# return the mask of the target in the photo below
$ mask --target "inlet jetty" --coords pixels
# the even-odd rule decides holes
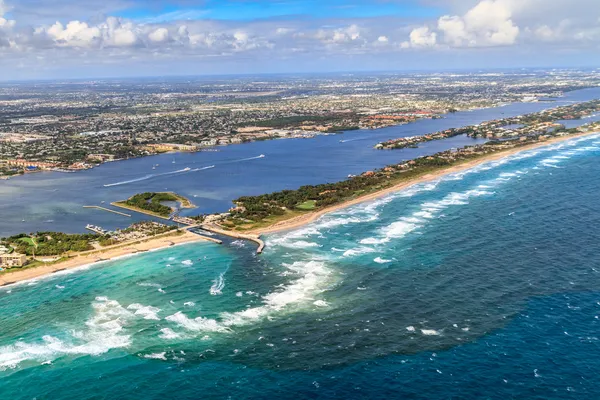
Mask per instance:
[[[128,214],[114,210],[109,209],[104,207],[98,206],[83,206],[83,208],[92,209],[96,209],[113,213],[119,215],[123,216],[128,217],[130,218],[131,216],[132,215]]]
[[[207,231],[226,236],[238,239],[246,240],[254,242],[258,245],[257,254],[261,254],[264,250],[265,246],[265,242],[260,238],[260,235],[256,234],[243,234],[222,229],[215,225],[201,225],[201,228]]]

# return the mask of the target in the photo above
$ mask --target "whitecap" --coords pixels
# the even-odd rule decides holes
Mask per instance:
[[[366,247],[358,247],[360,248],[351,249],[344,252],[343,255],[345,257],[352,257],[357,256],[363,254],[371,253],[376,251],[375,249]]]
[[[181,337],[181,335],[173,331],[172,329],[168,328],[163,328],[159,331],[161,331],[161,335],[158,336],[161,338],[167,340],[171,340],[176,339]]]
[[[147,320],[160,320],[157,313],[162,311],[158,308],[150,306],[146,306],[139,304],[135,303],[128,306],[127,309],[135,311],[134,314],[142,317]]]
[[[115,300],[110,300],[104,296],[98,296],[92,306],[94,313],[92,317],[85,322],[86,330],[70,330],[70,337],[60,338],[48,335],[43,336],[40,341],[32,343],[18,341],[11,345],[0,347],[0,370],[14,368],[27,361],[48,362],[65,355],[101,355],[112,349],[128,347],[131,342],[131,336],[124,332],[124,327],[134,315],[124,308]]]
[[[289,242],[285,241],[282,241],[278,244],[282,246],[290,248],[299,249],[312,248],[319,247],[321,246],[317,243],[300,240],[298,241]]]
[[[416,224],[403,221],[397,221],[384,228],[383,229],[383,233],[389,238],[400,238],[404,236],[418,228]]]
[[[380,257],[378,257],[374,259],[374,262],[381,264],[390,263],[392,262],[392,260],[384,259]]]
[[[181,312],[176,313],[165,318],[165,320],[172,322],[188,330],[202,332],[230,332],[230,329],[219,324],[216,320],[200,317],[194,319],[190,318]]]
[[[141,282],[143,283],[137,283],[138,286],[145,287],[150,287],[159,288],[163,286],[157,283],[145,282]]]
[[[430,329],[421,329],[421,333],[424,335],[429,336],[435,336],[440,335],[440,332],[436,330]]]
[[[362,244],[381,244],[386,242],[388,240],[386,239],[381,239],[370,237],[371,238],[367,238],[360,240],[361,245]]]
[[[166,352],[162,352],[160,353],[153,353],[144,355],[144,358],[149,359],[155,359],[162,360],[166,361],[167,360],[166,356]]]

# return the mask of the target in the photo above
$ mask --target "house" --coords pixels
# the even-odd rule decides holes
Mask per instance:
[[[0,267],[5,268],[21,267],[27,263],[27,257],[23,254],[14,253],[10,254],[0,254]]]

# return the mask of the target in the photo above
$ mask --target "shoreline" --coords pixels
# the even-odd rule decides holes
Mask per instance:
[[[429,182],[450,174],[464,171],[488,162],[494,161],[508,157],[518,153],[543,147],[566,141],[600,133],[597,131],[578,134],[562,136],[512,149],[498,152],[470,161],[453,166],[441,169],[436,172],[427,174],[409,181],[399,183],[391,187],[378,191],[328,207],[322,210],[312,212],[291,218],[291,219],[278,222],[268,227],[248,231],[243,233],[251,234],[259,236],[293,230],[316,221],[324,215],[359,204],[375,200],[411,187],[418,184]]]
[[[175,236],[171,235],[154,238],[150,238],[145,241],[135,241],[117,245],[113,248],[93,250],[76,255],[69,259],[55,264],[45,265],[22,270],[17,269],[11,272],[0,275],[0,287],[8,287],[15,284],[50,276],[56,273],[68,270],[72,270],[104,262],[111,261],[146,252],[154,251],[174,246],[203,241],[208,242],[212,242],[209,239],[186,230],[182,235]]]
[[[164,155],[183,154],[206,152],[219,152],[219,148],[260,142],[265,140],[253,140],[249,142],[235,143],[202,147],[195,151],[185,151],[173,150],[160,153],[117,159],[96,164],[89,168],[82,170],[67,171],[70,173],[75,173],[83,171],[90,170],[100,167],[105,164],[127,161],[137,159],[155,157]],[[344,134],[348,132],[378,130],[413,124],[423,120],[429,120],[433,118],[419,118],[417,120],[405,123],[401,123],[373,128],[362,128],[350,130],[344,130],[337,132],[329,132],[328,135],[333,135]],[[523,104],[528,102],[520,101],[505,103],[500,103],[482,107],[467,108],[455,111],[458,112],[470,112],[480,110],[485,110],[495,108],[501,108],[511,104]],[[6,177],[6,180],[25,176],[31,174],[58,172],[64,172],[65,171],[48,170],[42,170],[22,173],[12,176],[2,176],[2,178]],[[291,140],[306,139],[298,137],[286,138],[277,137],[266,139],[266,141],[277,140]],[[564,94],[580,90],[587,90],[595,87],[587,87],[580,89],[576,89],[565,92],[557,99],[564,97]],[[443,118],[451,113],[450,112],[435,114]],[[553,102],[548,100],[539,100],[536,102],[549,103]]]
[[[313,222],[327,214],[359,204],[371,201],[403,190],[422,183],[429,182],[450,174],[464,171],[488,162],[499,160],[519,153],[583,137],[600,134],[596,131],[559,137],[536,143],[488,155],[481,158],[450,167],[404,182],[395,185],[321,210],[294,217],[274,224],[268,227],[245,232],[223,231],[214,227],[206,227],[220,234],[253,241],[259,244],[259,254],[264,246],[264,242],[260,239],[261,235],[293,230]],[[154,251],[173,246],[203,241],[216,242],[216,240],[184,230],[183,234],[176,236],[172,234],[140,241],[119,244],[112,248],[92,250],[78,254],[67,260],[54,264],[41,266],[23,270],[17,270],[0,275],[0,287],[5,287],[22,282],[50,276],[58,272],[91,266],[97,263],[111,261],[133,255],[142,252]]]

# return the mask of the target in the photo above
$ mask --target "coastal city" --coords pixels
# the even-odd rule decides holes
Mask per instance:
[[[265,243],[261,238],[264,234],[286,230],[302,225],[322,214],[341,207],[392,191],[396,191],[427,174],[432,174],[466,162],[474,163],[494,155],[545,144],[562,138],[596,132],[600,127],[600,122],[586,120],[600,114],[600,99],[553,107],[551,101],[543,111],[486,121],[479,124],[453,128],[438,132],[389,140],[375,145],[376,150],[396,150],[419,147],[425,143],[461,136],[477,139],[485,139],[486,143],[454,148],[354,175],[343,181],[317,185],[306,185],[298,189],[255,196],[244,196],[232,201],[232,207],[219,213],[182,216],[181,211],[197,209],[190,199],[175,192],[144,192],[110,203],[111,209],[103,205],[83,206],[131,218],[131,212],[153,217],[158,221],[145,221],[134,223],[123,229],[110,230],[89,223],[85,228],[90,232],[85,234],[54,232],[21,233],[0,240],[0,275],[25,268],[24,271],[43,265],[55,271],[62,269],[62,263],[96,253],[98,260],[105,260],[101,255],[129,246],[129,251],[140,252],[133,244],[147,242],[161,238],[177,238],[186,240],[204,240],[221,244],[222,240],[212,237],[216,235],[258,243],[258,254],[264,250]],[[196,145],[180,144],[148,143],[143,145],[152,154],[159,152],[193,152],[199,149]],[[396,119],[400,112],[392,113],[393,124],[408,123],[419,118],[431,118],[445,113],[438,111],[432,115],[415,114],[402,120]],[[11,172],[17,166],[27,169],[41,168],[33,162],[5,160],[6,166]],[[92,155],[100,162],[116,160],[112,155]],[[581,121],[576,128],[568,128],[563,124],[569,121]],[[286,121],[302,121],[304,117],[281,117]],[[455,113],[459,110],[445,111]]]
[[[358,129],[373,129],[409,123],[425,118],[443,118],[445,114],[500,105],[512,102],[529,102],[550,100],[572,90],[594,87],[600,83],[598,71],[563,71],[557,70],[512,73],[424,74],[353,74],[346,76],[328,76],[240,77],[234,80],[174,79],[157,82],[135,81],[90,81],[27,85],[0,84],[0,178],[45,170],[68,171],[84,170],[106,162],[170,152],[216,151],[221,146],[264,140],[295,138],[311,138],[317,135],[330,135]]]
[[[483,138],[491,140],[525,139],[529,137],[537,136],[551,132],[557,133],[565,131],[565,127],[561,122],[581,119],[589,117],[600,112],[600,100],[547,109],[541,112],[496,120],[486,121],[475,126],[460,127],[414,137],[407,137],[390,140],[376,145],[376,149],[400,149],[410,147],[417,147],[421,143],[462,135],[474,138]]]
[[[600,0],[0,0],[0,400],[360,400],[364,399],[457,400],[600,400],[600,201]]]

